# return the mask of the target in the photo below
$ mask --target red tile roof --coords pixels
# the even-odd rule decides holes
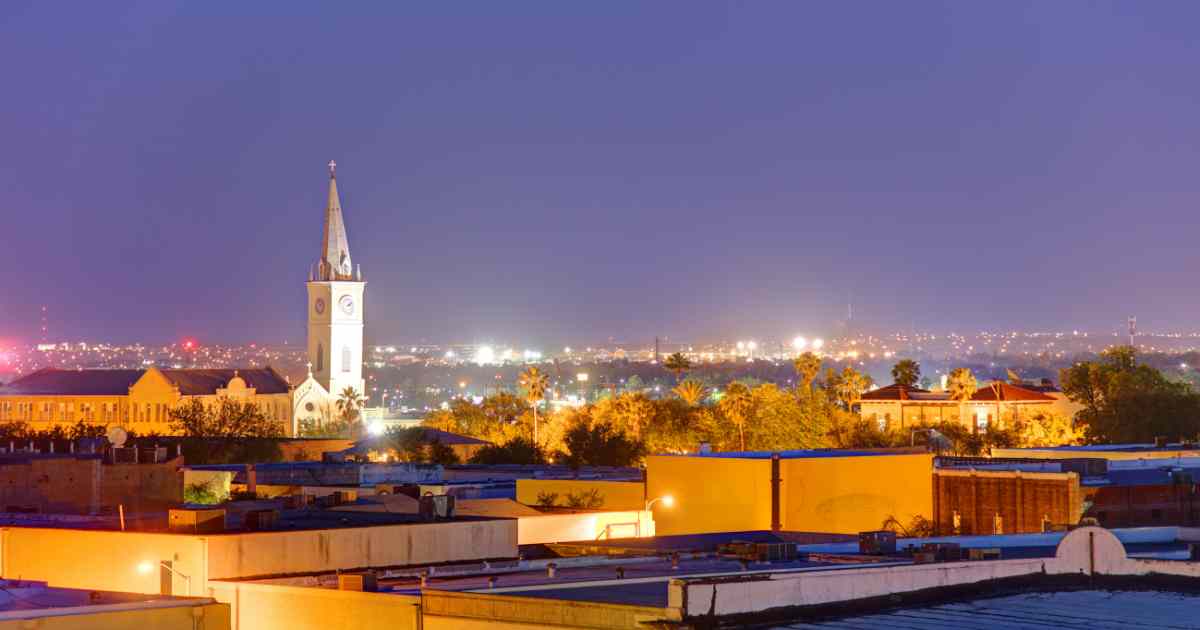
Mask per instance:
[[[929,393],[928,390],[918,388],[900,384],[894,384],[866,392],[860,397],[860,400],[867,401],[882,401],[909,400],[912,393]]]
[[[997,401],[997,387],[999,390],[999,402],[1053,402],[1055,398],[1041,392],[1001,382],[983,385],[971,397],[971,401]]]

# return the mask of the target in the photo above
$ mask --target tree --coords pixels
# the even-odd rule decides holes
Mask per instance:
[[[251,402],[241,402],[221,395],[212,405],[206,405],[200,398],[190,398],[169,410],[168,415],[171,430],[176,433],[191,437],[247,438],[254,437],[278,437],[283,433],[281,424],[268,418],[258,406]]]
[[[834,377],[832,382],[833,392],[837,400],[841,402],[847,411],[853,411],[853,407],[858,401],[862,394],[871,384],[870,377],[859,372],[851,366],[847,365],[843,370]]]
[[[1013,428],[1017,434],[1018,447],[1050,447],[1081,444],[1085,438],[1085,432],[1082,427],[1065,416],[1059,414],[1040,412],[1029,417],[1023,417],[1015,420]]]
[[[353,437],[361,434],[361,423],[359,420],[359,411],[365,402],[360,393],[354,387],[347,387],[343,389],[335,403],[337,409],[341,420],[351,427],[351,433]]]
[[[821,363],[821,359],[812,352],[806,352],[797,357],[794,361],[793,365],[798,377],[798,385],[811,391],[812,385],[820,371]]]
[[[1085,427],[1086,440],[1091,443],[1131,443],[1150,442],[1160,436],[1176,439],[1190,439],[1200,434],[1200,398],[1188,384],[1175,382],[1153,367],[1137,362],[1136,350],[1127,346],[1120,346],[1102,353],[1098,361],[1081,362],[1060,371],[1060,384],[1067,398],[1083,406],[1074,419]]]
[[[736,381],[729,384],[719,403],[721,409],[737,429],[739,438],[740,451],[744,451],[746,447],[745,436],[745,430],[746,424],[752,412],[753,400],[750,389],[744,384]]]
[[[505,464],[533,465],[546,463],[546,458],[541,449],[528,439],[518,437],[503,445],[487,445],[477,451],[469,461],[474,464],[496,465]]]
[[[519,383],[526,393],[526,399],[533,408],[533,442],[538,445],[538,406],[544,397],[549,385],[549,380],[547,375],[535,366],[531,366],[519,376]]]
[[[476,404],[469,400],[458,398],[451,400],[448,409],[440,409],[429,412],[423,422],[423,426],[439,429],[449,432],[473,437],[497,444],[505,443],[519,436],[528,437],[531,431],[532,420],[531,407],[524,399],[507,392],[502,392],[484,399],[481,403]]]
[[[679,381],[683,373],[691,369],[692,365],[691,361],[681,352],[675,352],[667,357],[663,364],[665,368],[675,373],[676,381]]]
[[[700,405],[708,395],[708,389],[699,381],[689,378],[679,383],[672,391],[680,399],[685,402],[688,406],[693,407]]]
[[[890,371],[895,384],[910,387],[916,386],[920,379],[921,373],[919,364],[915,360],[909,359],[902,359],[895,364]]]
[[[631,466],[642,458],[645,452],[644,445],[640,442],[627,437],[609,424],[601,423],[591,426],[581,422],[570,428],[565,437],[567,452],[564,459],[570,467],[577,470],[582,466],[609,466],[622,467]]]
[[[977,381],[972,372],[967,368],[956,368],[950,372],[947,383],[947,388],[951,399],[959,402],[959,410],[960,422],[965,422],[964,404],[971,399],[977,389]],[[972,432],[978,429],[974,426]]]

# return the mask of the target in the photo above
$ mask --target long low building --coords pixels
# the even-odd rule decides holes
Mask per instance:
[[[281,433],[291,436],[296,434],[293,388],[286,378],[270,367],[241,369],[163,369],[153,367],[143,370],[105,369],[67,370],[48,368],[31,373],[0,387],[0,422],[25,422],[35,429],[68,428],[80,422],[112,426],[121,426],[141,434],[172,435],[169,410],[194,398],[211,405],[220,397],[255,404],[266,417],[279,423]]]
[[[1026,418],[1041,414],[1071,417],[1082,407],[1072,402],[1057,388],[1047,382],[1036,385],[1017,385],[996,381],[978,388],[967,401],[954,400],[947,391],[933,391],[900,384],[889,385],[862,394],[859,403],[861,417],[878,423],[882,429],[897,430],[943,422],[959,423],[983,431],[991,427],[1001,426],[1015,418]]]

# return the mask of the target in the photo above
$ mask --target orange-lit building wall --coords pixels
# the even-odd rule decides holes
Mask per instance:
[[[674,505],[668,509],[661,501],[653,506],[657,534],[664,535],[733,531],[762,530],[771,529],[771,461],[767,459],[748,459],[657,455],[647,457],[647,496],[651,499],[667,495],[674,497]]]

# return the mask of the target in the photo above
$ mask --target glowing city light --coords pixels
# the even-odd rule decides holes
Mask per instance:
[[[495,349],[490,346],[484,345],[477,348],[473,361],[478,365],[484,365],[496,363]]]
[[[385,434],[385,427],[383,423],[379,421],[373,421],[368,427],[368,431],[370,435],[375,436],[379,436]]]
[[[824,343],[823,339],[817,338],[812,340],[811,344],[812,350],[819,350],[823,347]]]
[[[804,351],[808,344],[808,342],[806,338],[802,336],[796,336],[792,341],[792,346],[795,351],[800,352]]]

